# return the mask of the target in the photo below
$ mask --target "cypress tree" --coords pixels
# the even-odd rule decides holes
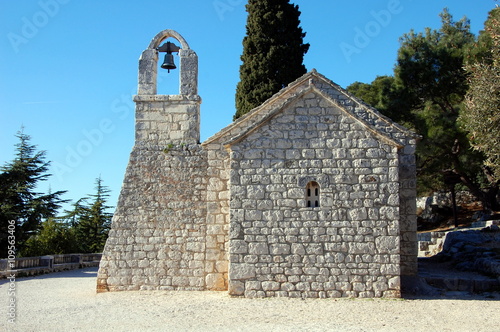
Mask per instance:
[[[246,8],[248,15],[246,29],[246,35],[243,40],[243,52],[241,59],[243,63],[240,67],[240,81],[237,85],[236,94],[236,112],[234,120],[261,104],[285,86],[305,73],[306,69],[303,63],[303,57],[309,49],[309,44],[304,44],[303,39],[306,35],[300,26],[300,11],[297,5],[290,4],[288,0],[249,0]]]

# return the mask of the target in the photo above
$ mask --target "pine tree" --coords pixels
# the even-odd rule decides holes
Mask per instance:
[[[102,184],[102,180],[100,177],[96,179],[96,193],[87,198],[81,200],[75,210],[77,212],[76,225],[75,225],[77,240],[80,247],[80,251],[86,253],[93,253],[102,252],[106,241],[111,224],[112,214],[106,211],[112,206],[106,205],[110,190]],[[90,203],[86,203],[90,200]]]
[[[241,59],[243,63],[240,67],[240,81],[237,86],[236,93],[236,112],[234,119],[238,118],[261,104],[285,86],[305,73],[306,69],[303,63],[303,57],[309,49],[309,44],[303,44],[305,34],[300,26],[300,12],[297,5],[290,4],[288,0],[249,0],[246,8],[248,15],[246,29],[246,35],[243,40],[243,52]]]
[[[20,142],[16,145],[17,151],[15,159],[11,162],[0,168],[0,257],[6,257],[8,245],[7,238],[9,221],[15,221],[15,246],[18,251],[22,251],[27,240],[38,232],[41,226],[42,220],[55,216],[62,203],[66,202],[59,197],[66,191],[58,191],[53,193],[43,194],[35,191],[39,183],[46,180],[51,175],[47,173],[50,162],[45,162],[45,151],[36,151],[36,146],[30,144],[30,136],[25,134],[22,130],[17,133]]]

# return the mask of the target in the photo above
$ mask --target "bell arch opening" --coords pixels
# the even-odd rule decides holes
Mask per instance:
[[[158,90],[158,85],[161,85],[161,90],[164,90],[163,84],[168,84],[167,89],[172,92],[176,87],[179,95],[197,95],[198,73],[198,59],[196,54],[181,35],[172,30],[163,30],[154,37],[150,43],[147,49],[143,52],[139,61],[139,74],[138,95],[156,95]],[[177,71],[178,78],[176,81],[174,76],[170,76],[174,72],[168,73],[171,70]],[[176,41],[171,42],[170,40],[163,44],[161,43],[170,37]],[[162,69],[162,64],[166,65]],[[166,76],[164,72],[167,72]]]
[[[181,77],[180,68],[180,56],[178,51],[172,52],[170,53],[158,51],[158,59],[156,68],[157,72],[157,88],[158,94],[173,95],[180,94],[180,81]],[[167,43],[179,46],[179,42],[174,38],[167,37],[161,41],[159,48]]]

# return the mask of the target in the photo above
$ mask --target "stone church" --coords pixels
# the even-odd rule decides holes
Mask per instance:
[[[198,61],[196,54],[181,35],[172,30],[164,30],[155,36],[139,60],[138,93],[134,98],[136,105],[135,145],[131,153],[112,225],[100,265],[97,281],[97,292],[128,290],[222,290],[234,296],[257,297],[400,297],[401,277],[415,275],[417,271],[415,146],[418,136],[384,116],[314,70],[303,75],[263,103],[204,142],[200,144],[200,97],[197,92]],[[157,73],[160,44],[169,37],[179,42],[179,95],[157,95]]]

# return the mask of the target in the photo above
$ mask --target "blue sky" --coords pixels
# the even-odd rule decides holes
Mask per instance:
[[[239,78],[240,59],[247,15],[244,0],[189,0],[175,1],[143,0],[139,1],[65,0],[0,0],[0,165],[14,158],[17,131],[22,127],[39,149],[47,151],[47,159],[52,162],[50,180],[40,186],[40,191],[69,190],[64,198],[75,200],[94,192],[94,180],[101,175],[104,184],[112,190],[109,204],[116,205],[130,151],[134,143],[134,105],[132,98],[137,88],[138,57],[156,34],[165,29],[175,30],[183,36],[199,57],[199,93],[203,101],[201,107],[201,137],[203,141],[233,121],[235,88]],[[456,21],[466,15],[471,21],[472,31],[476,34],[482,29],[488,13],[495,5],[495,0],[378,0],[374,1],[364,0],[291,0],[300,7],[302,28],[307,34],[305,39],[311,46],[303,61],[308,70],[315,69],[344,88],[356,81],[370,83],[376,76],[392,74],[401,35],[413,29],[419,33],[426,27],[438,29],[440,25],[439,13],[447,6]],[[178,70],[168,74],[164,71],[160,74],[158,94],[178,94]]]

